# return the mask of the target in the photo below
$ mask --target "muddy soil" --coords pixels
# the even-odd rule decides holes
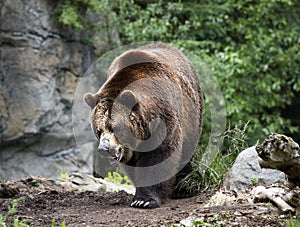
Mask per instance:
[[[16,208],[16,212],[7,216],[6,219],[8,226],[13,226],[13,221],[17,218],[21,221],[29,226],[60,226],[64,221],[67,226],[170,226],[176,224],[182,223],[182,226],[188,226],[191,220],[198,219],[198,226],[286,226],[287,215],[277,214],[271,204],[250,204],[245,200],[237,201],[234,205],[218,206],[205,206],[216,190],[205,191],[191,198],[176,200],[170,200],[160,208],[148,210],[144,209],[130,208],[128,205],[132,196],[123,191],[119,192],[107,192],[102,190],[95,192],[87,191],[83,192],[67,191],[63,189],[53,181],[45,179],[35,179],[29,178],[14,182],[2,182],[0,189],[0,214],[6,215],[14,199],[21,198]]]

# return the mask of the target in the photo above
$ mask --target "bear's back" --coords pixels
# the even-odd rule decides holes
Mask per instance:
[[[185,75],[191,75],[196,76],[195,70],[189,60],[177,49],[171,46],[164,44],[150,44],[137,49],[136,50],[144,52],[153,57],[151,58],[158,62],[165,64],[169,66],[178,72]]]
[[[194,101],[198,100],[202,104],[202,97],[201,92],[199,88],[199,83],[196,72],[190,61],[179,50],[174,47],[164,44],[149,44],[136,49],[127,51],[115,59],[112,63],[108,71],[108,78],[114,77],[119,72],[127,67],[140,64],[147,63],[158,63],[164,65],[172,70],[175,78],[171,78],[177,81],[182,90],[186,92],[190,96],[195,96],[191,97]]]
[[[189,60],[177,49],[171,46],[164,44],[148,44],[150,45],[143,46],[134,50],[127,51],[115,59],[112,63],[109,69],[108,73],[108,77],[112,76],[119,71],[129,66],[142,63],[155,62],[161,63],[167,65],[177,71],[182,73],[186,75],[196,75],[195,71]]]

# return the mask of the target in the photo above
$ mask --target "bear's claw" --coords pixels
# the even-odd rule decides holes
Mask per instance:
[[[155,208],[159,206],[157,202],[154,200],[148,201],[146,202],[145,200],[141,199],[136,199],[132,201],[130,205],[131,207],[140,208]]]

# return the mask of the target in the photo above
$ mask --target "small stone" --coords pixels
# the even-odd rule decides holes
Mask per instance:
[[[238,211],[236,211],[232,214],[235,216],[242,216],[242,213]]]

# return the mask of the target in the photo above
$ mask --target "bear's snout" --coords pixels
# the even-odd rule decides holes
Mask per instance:
[[[100,144],[98,148],[98,151],[101,152],[109,152],[109,147],[105,145]]]
[[[116,160],[116,161],[120,161],[122,157],[122,150],[121,146],[115,143],[115,140],[114,140],[112,135],[110,134],[103,134],[105,135],[101,135],[98,148],[98,151],[101,156],[112,158]]]

